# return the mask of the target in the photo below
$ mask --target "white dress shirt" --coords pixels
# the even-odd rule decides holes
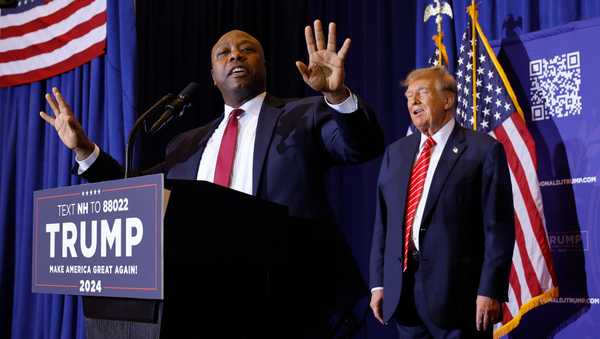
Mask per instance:
[[[437,144],[433,148],[422,194],[419,201],[413,222],[412,231],[412,239],[416,249],[419,250],[419,236],[422,218],[432,180],[443,150],[455,125],[455,120],[451,119],[440,129],[431,136]],[[415,162],[422,151],[428,137],[421,133],[421,137],[418,155],[414,160]]]
[[[244,111],[238,118],[238,133],[230,187],[235,190],[249,194],[252,194],[254,145],[259,114],[264,100],[266,96],[266,92],[262,93],[238,107]],[[198,180],[213,182],[217,159],[223,135],[231,113],[236,108],[225,105],[224,117],[212,135],[208,140],[201,159],[197,175]]]
[[[266,96],[266,92],[264,92],[243,104],[240,108],[245,112],[238,117],[238,136],[236,146],[236,152],[232,172],[231,184],[230,188],[248,194],[252,194],[253,188],[253,166],[254,146],[259,115],[263,103]],[[213,182],[217,158],[221,142],[229,116],[234,108],[225,104],[224,117],[217,128],[207,142],[206,146],[202,155],[197,174],[197,180]],[[328,105],[339,113],[352,113],[358,109],[358,98],[349,90],[350,95],[346,100],[339,104],[332,104],[325,100]],[[81,160],[76,159],[79,166],[78,171],[80,175],[92,165],[96,160],[101,152],[99,148],[96,144],[94,150],[90,156],[85,159]]]

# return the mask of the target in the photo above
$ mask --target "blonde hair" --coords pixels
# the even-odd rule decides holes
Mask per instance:
[[[406,78],[402,83],[403,87],[408,87],[412,82],[419,79],[432,77],[435,80],[437,89],[441,91],[449,91],[457,95],[457,86],[456,81],[452,75],[447,71],[445,67],[437,66],[432,66],[434,67],[420,68],[416,69],[410,72]]]

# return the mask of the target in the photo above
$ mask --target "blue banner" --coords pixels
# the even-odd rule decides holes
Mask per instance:
[[[558,338],[573,338],[586,337],[600,331],[600,274],[600,184],[598,180],[600,173],[600,80],[600,47],[597,40],[600,35],[600,20],[573,23],[553,29],[522,35],[517,39],[493,43],[500,59],[524,107],[529,129],[534,137],[538,156],[538,171],[550,245],[558,278],[559,296],[550,303],[530,312],[524,319],[514,335],[524,334],[533,337],[540,334],[552,335]]]
[[[157,299],[163,299],[163,174],[150,176],[34,191],[32,262],[32,292],[47,293]]]

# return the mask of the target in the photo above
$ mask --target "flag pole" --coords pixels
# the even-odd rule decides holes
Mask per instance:
[[[471,40],[472,62],[472,87],[473,109],[473,130],[477,131],[477,92],[476,83],[477,79],[476,66],[477,61],[476,44],[476,31],[475,24],[477,20],[477,12],[475,0],[472,0],[471,4],[468,8],[468,11],[471,18],[472,27],[471,28]]]

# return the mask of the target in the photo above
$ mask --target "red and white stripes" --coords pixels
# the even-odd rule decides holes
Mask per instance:
[[[489,134],[503,144],[507,157],[511,177],[515,215],[515,230],[516,242],[513,254],[513,262],[509,282],[509,302],[504,305],[504,324],[521,313],[521,307],[532,299],[557,286],[545,225],[541,193],[539,187],[537,173],[537,160],[533,140],[519,114],[515,112]]]
[[[106,37],[106,0],[81,0],[77,1],[63,0],[56,0],[33,8],[23,12],[0,16],[0,87],[15,85],[40,80],[67,71],[84,63],[104,52]]]

